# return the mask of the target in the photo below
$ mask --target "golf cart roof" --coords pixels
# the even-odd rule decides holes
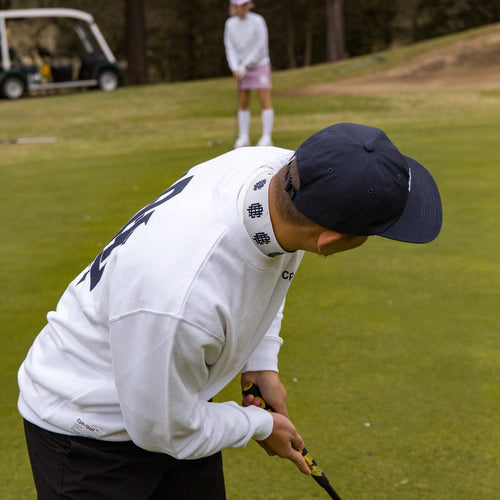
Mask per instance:
[[[0,12],[0,19],[18,19],[29,18],[52,17],[67,17],[81,20],[90,23],[94,22],[93,16],[86,12],[74,9],[62,8],[42,8],[38,9],[24,9],[2,10]]]
[[[0,61],[4,61],[4,69],[10,69],[10,60],[8,56],[6,26],[7,20],[18,19],[43,18],[69,18],[78,20],[87,23],[101,49],[109,61],[114,63],[116,60],[113,54],[96,23],[92,15],[81,10],[65,8],[41,8],[37,9],[24,9],[0,10],[0,39],[1,57]]]

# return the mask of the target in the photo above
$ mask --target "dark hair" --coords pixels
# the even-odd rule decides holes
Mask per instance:
[[[295,156],[289,163],[281,168],[276,175],[275,190],[276,208],[282,218],[287,222],[294,225],[303,226],[307,226],[316,225],[312,221],[301,213],[293,204],[287,188],[291,182],[291,189],[298,191],[300,187],[300,183]]]

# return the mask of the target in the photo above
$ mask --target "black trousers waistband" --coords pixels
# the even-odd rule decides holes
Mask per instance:
[[[179,460],[165,454],[148,451],[137,446],[132,442],[111,442],[82,437],[62,435],[45,430],[25,420],[25,432],[32,469],[39,500],[162,500],[166,499],[187,500],[221,500],[226,499],[222,466],[222,456],[220,452],[212,456],[194,460]]]

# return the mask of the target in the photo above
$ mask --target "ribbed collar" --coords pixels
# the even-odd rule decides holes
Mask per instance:
[[[244,198],[241,215],[246,229],[254,244],[267,256],[272,257],[285,253],[285,251],[279,244],[275,236],[272,226],[269,209],[269,190],[271,179],[275,172],[271,169],[262,169],[258,173],[251,181],[243,192]]]

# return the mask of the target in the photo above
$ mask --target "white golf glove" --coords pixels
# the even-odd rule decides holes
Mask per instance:
[[[238,68],[238,74],[240,79],[243,79],[246,73],[246,67],[244,65],[240,65]]]

